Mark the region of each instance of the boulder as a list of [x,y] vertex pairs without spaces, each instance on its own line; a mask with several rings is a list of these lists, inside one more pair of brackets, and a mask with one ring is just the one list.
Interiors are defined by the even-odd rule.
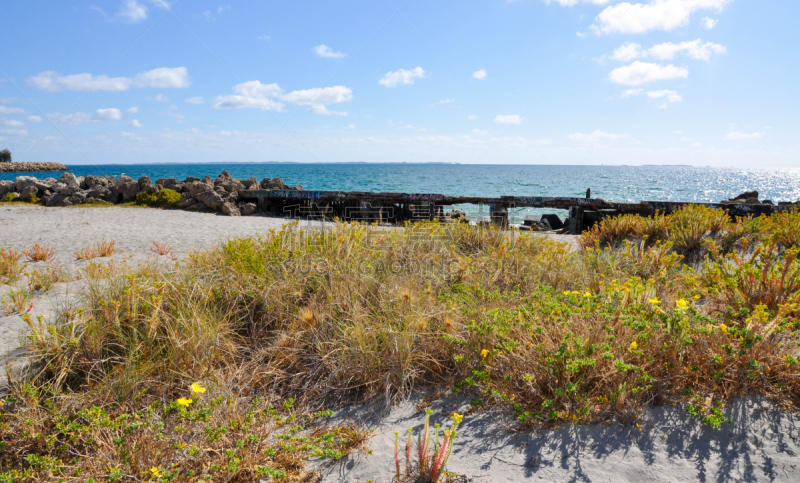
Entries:
[[232,216],[241,216],[240,212],[236,205],[230,202],[226,202],[221,205],[221,210],[225,215]]
[[188,191],[191,196],[196,197],[200,193],[207,191],[213,190],[213,185],[209,183],[206,183],[202,181],[194,181],[187,184],[186,187]]
[[[121,199],[122,202],[133,201],[139,192],[139,184],[131,179],[131,181],[127,181],[119,182],[113,188],[112,192],[116,194],[118,199]],[[119,178],[123,178],[122,176]]]
[[151,178],[147,176],[143,176],[139,178],[137,182],[139,186],[140,190],[144,190],[151,186]]
[[230,174],[227,170],[224,170],[219,174],[214,183],[216,185],[223,182],[230,181],[232,178]]
[[70,196],[80,190],[80,186],[76,179],[72,180],[66,183],[61,179],[55,183],[51,186],[51,190],[55,192],[64,196]]
[[96,186],[107,186],[109,183],[108,179],[104,177],[99,177],[91,175],[87,175],[85,179],[85,183],[86,187],[90,189]]
[[194,181],[200,181],[200,179],[195,177],[189,176],[184,180],[185,185],[186,184],[187,184]]
[[148,193],[152,193],[158,195],[162,190],[162,185],[156,184],[154,185],[150,185],[146,187],[146,188],[142,190]]
[[761,203],[764,204],[773,205],[774,203],[770,200],[766,199],[768,200],[762,200]]
[[247,189],[246,187],[240,180],[236,179],[229,180],[225,180],[221,181],[215,183],[215,188],[222,187],[225,191],[230,192],[238,191]]
[[755,198],[757,199],[759,195],[758,191],[748,191],[736,196],[730,200],[746,200],[750,199]]
[[188,211],[195,211],[199,212],[203,211],[207,211],[210,209],[202,202],[197,202],[185,209]]
[[239,210],[242,216],[247,216],[251,215],[257,212],[257,205],[254,203],[246,203],[239,205]]
[[246,180],[242,181],[242,183],[245,187],[247,189],[256,189],[260,188],[260,185],[256,177],[251,177]]
[[15,185],[15,191],[21,193],[23,189],[37,181],[37,178],[28,176],[18,176],[15,179],[14,187]]
[[162,186],[164,188],[170,188],[176,184],[177,180],[174,178],[162,178],[157,180],[155,184],[158,185]]
[[83,190],[87,189],[88,187],[85,180],[85,177],[79,176],[81,177],[77,177],[77,180],[80,186],[80,189]]
[[199,193],[194,196],[197,200],[201,202],[207,207],[215,210],[220,209],[225,201],[219,193],[213,190],[210,190]]
[[74,174],[70,172],[66,172],[61,175],[61,176],[58,181],[59,181],[67,185],[68,185],[73,182],[77,183],[79,190],[80,188],[80,182]]
[[168,188],[180,193],[187,191],[186,190],[186,184],[183,182],[178,182]]
[[43,192],[51,190],[52,186],[57,182],[54,178],[47,178],[44,180],[36,180],[33,184],[39,192]]
[[19,193],[19,198],[23,201],[31,201],[33,196],[37,195],[38,191],[37,187],[32,184],[29,184],[22,189]]
[[68,197],[58,193],[54,193],[45,200],[45,205],[49,207],[50,206],[65,206],[63,203]]
[[208,184],[214,184],[214,179],[209,176],[204,176],[201,181]]
[[188,198],[177,203],[175,206],[180,209],[185,209],[197,203],[197,201],[193,198]]
[[134,182],[133,178],[129,176],[125,175],[120,175],[118,179],[117,180],[118,183],[123,183]]
[[13,181],[0,180],[0,199],[8,193],[11,192],[15,189],[15,185]]
[[101,199],[106,200],[111,196],[111,191],[108,187],[100,185],[96,185],[86,191],[87,198]]
[[760,204],[760,202],[758,198],[754,197],[750,198],[745,199],[743,203],[746,204],[751,205],[756,204]]

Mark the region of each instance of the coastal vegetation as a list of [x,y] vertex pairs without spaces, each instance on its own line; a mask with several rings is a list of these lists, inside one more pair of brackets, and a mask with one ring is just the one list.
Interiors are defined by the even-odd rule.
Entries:
[[[522,428],[568,423],[579,424],[615,420],[635,425],[646,406],[676,404],[712,428],[727,424],[724,408],[735,397],[760,394],[793,411],[800,401],[800,213],[731,220],[722,212],[691,206],[672,214],[645,218],[627,216],[606,219],[580,238],[581,249],[543,237],[463,224],[415,223],[400,229],[345,223],[314,231],[301,231],[295,223],[259,238],[236,239],[177,261],[103,272],[95,264],[80,304],[64,309],[53,326],[28,317],[33,373],[28,380],[14,384],[0,411],[0,481],[124,481],[252,481],[258,476],[293,482],[307,476],[307,458],[339,458],[364,447],[368,436],[362,427],[329,423],[330,410],[346,404],[403,397],[415,391],[442,391],[471,399],[474,412],[490,407],[505,408]],[[429,445],[420,437],[411,471],[387,467],[386,474],[419,475],[432,481],[446,459],[445,442]],[[20,254],[2,251],[0,273],[14,275]],[[155,243],[153,252],[167,254],[167,246]],[[460,415],[453,415],[453,439]]]
[[2,149],[4,150],[0,150],[0,163],[11,163],[12,161],[12,153],[7,149]]

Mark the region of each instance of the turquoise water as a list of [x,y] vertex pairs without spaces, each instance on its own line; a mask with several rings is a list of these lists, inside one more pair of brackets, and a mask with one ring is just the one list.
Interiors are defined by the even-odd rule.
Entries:
[[[701,168],[676,166],[572,166],[520,165],[388,164],[333,164],[219,163],[208,164],[73,165],[69,167],[76,176],[125,174],[134,178],[146,175],[153,179],[216,176],[225,168],[235,177],[247,178],[281,177],[287,185],[301,184],[304,188],[313,190],[384,191],[483,196],[516,195],[565,196],[584,196],[587,188],[591,188],[592,196],[615,201],[638,201],[642,200],[716,202],[750,190],[758,190],[762,199],[770,199],[774,202],[800,200],[800,169],[745,169]],[[59,177],[60,173],[0,173],[0,179],[12,179],[20,175]]]

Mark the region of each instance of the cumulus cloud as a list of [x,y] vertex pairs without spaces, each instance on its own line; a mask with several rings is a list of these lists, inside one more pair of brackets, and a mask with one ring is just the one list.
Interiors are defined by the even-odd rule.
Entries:
[[487,72],[484,68],[474,72],[472,76],[473,78],[481,80],[485,79],[487,76]]
[[763,133],[756,132],[752,133],[743,133],[739,131],[735,131],[729,133],[726,137],[727,140],[749,140],[761,138],[763,135]]
[[140,128],[143,127],[141,123],[138,120],[134,119],[129,122],[128,127]]
[[707,17],[704,17],[701,21],[704,28],[705,28],[709,30],[713,29],[718,23],[718,20]]
[[31,115],[26,118],[26,121],[31,122],[41,122],[42,120],[43,119],[39,116],[35,115]]
[[169,98],[168,97],[160,93],[155,96],[146,98],[147,100],[155,102],[160,102],[164,103],[169,102]]
[[638,34],[656,30],[670,31],[687,25],[692,15],[696,12],[704,10],[713,10],[719,12],[732,0],[653,0],[647,4],[623,2],[606,8],[596,17],[591,29],[598,34],[622,33],[627,34]]
[[16,107],[10,107],[2,105],[0,105],[0,114],[23,114],[26,112],[24,109]]
[[98,109],[92,113],[88,113],[78,112],[61,117],[61,114],[55,113],[46,116],[54,122],[60,121],[60,123],[70,125],[78,125],[84,123],[94,123],[104,121],[116,121],[121,120],[122,114],[120,110],[115,108],[108,108],[104,109]]
[[346,54],[339,52],[335,52],[329,47],[323,44],[316,46],[313,49],[319,57],[328,58],[341,58],[346,56]]
[[402,69],[392,72],[388,72],[379,80],[379,84],[388,87],[395,87],[402,84],[406,85],[410,84],[414,84],[414,80],[417,78],[425,78],[426,76],[424,69],[419,66],[410,70]]
[[23,127],[25,124],[22,122],[15,120],[4,119],[0,119],[0,126],[10,128],[14,128]]
[[202,104],[205,102],[204,98],[199,96],[197,97],[186,98],[184,101],[185,103],[197,105]]
[[4,103],[5,104],[9,103],[13,103],[17,101],[17,98],[13,97],[0,97],[0,103]]
[[138,107],[134,106],[129,108],[125,111],[127,114],[134,114],[138,113]]
[[654,99],[664,99],[664,103],[658,107],[660,108],[666,108],[669,103],[677,103],[682,101],[682,96],[674,90],[658,90],[656,91],[648,91],[647,94],[648,97]]
[[514,125],[519,124],[525,119],[519,115],[513,114],[515,115],[498,115],[494,120],[495,124],[504,125]]
[[249,81],[232,87],[235,95],[217,96],[214,108],[223,109],[256,108],[271,111],[282,111],[286,103],[309,107],[309,111],[318,114],[326,115],[335,114],[344,115],[346,112],[329,111],[326,105],[352,101],[352,90],[344,86],[336,86],[293,91],[285,94],[278,84],[264,84],[259,81]]
[[709,61],[712,54],[723,54],[727,51],[724,46],[710,42],[703,43],[701,39],[676,43],[667,42],[655,45],[649,49],[643,49],[640,44],[631,42],[624,44],[615,50],[612,55],[612,59],[626,62],[638,58],[645,58],[650,57],[662,60],[671,60],[678,54],[683,54],[695,60],[702,60]]
[[148,10],[146,6],[139,3],[135,0],[128,0],[123,3],[121,8],[117,15],[118,17],[130,23],[136,23],[146,19]]
[[579,132],[569,135],[568,136],[569,139],[577,142],[592,144],[597,144],[603,142],[613,142],[630,136],[627,134],[616,134],[604,132],[600,130],[595,130],[594,132],[587,134]]
[[689,73],[688,69],[674,66],[670,64],[665,66],[655,63],[648,63],[637,61],[629,65],[614,69],[609,75],[609,80],[618,84],[633,86],[637,86],[656,81],[683,78],[687,78]]
[[621,98],[633,97],[641,95],[643,93],[643,89],[639,88],[640,89],[629,89],[622,92]]
[[126,91],[132,88],[185,88],[191,85],[187,69],[183,67],[171,68],[163,67],[140,73],[133,77],[110,77],[106,75],[95,76],[89,73],[77,74],[62,76],[53,71],[44,71],[26,80],[28,84],[36,88],[53,92],[62,90],[83,91],[93,90],[100,91]]

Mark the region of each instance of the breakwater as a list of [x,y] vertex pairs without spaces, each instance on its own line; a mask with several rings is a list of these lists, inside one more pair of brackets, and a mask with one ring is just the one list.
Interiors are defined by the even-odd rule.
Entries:
[[0,173],[29,172],[67,171],[70,169],[60,163],[48,162],[0,162]]

